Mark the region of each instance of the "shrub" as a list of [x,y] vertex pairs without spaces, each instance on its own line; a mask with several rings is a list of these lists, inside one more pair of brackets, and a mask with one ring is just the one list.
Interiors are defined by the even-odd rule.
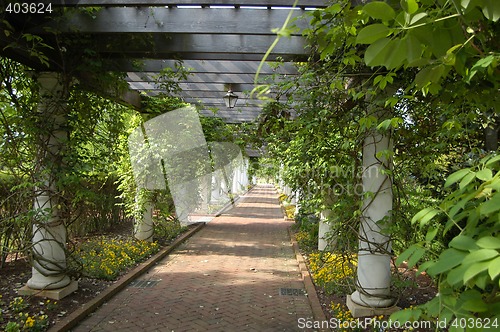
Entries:
[[177,218],[167,217],[160,215],[154,219],[154,238],[163,244],[167,244],[176,238],[180,234],[188,228],[186,226],[182,226],[180,222]]

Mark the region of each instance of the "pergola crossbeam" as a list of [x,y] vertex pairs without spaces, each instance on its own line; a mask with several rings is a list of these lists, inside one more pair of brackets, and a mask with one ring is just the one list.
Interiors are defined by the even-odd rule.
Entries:
[[[252,61],[235,61],[219,60],[215,61],[211,60],[183,60],[182,65],[192,73],[221,73],[246,74],[255,75],[261,62],[260,60]],[[129,61],[123,61],[119,66],[128,72],[158,73],[167,68],[176,68],[181,62],[177,60],[168,60],[146,59],[141,61],[139,65],[133,64]],[[297,74],[297,69],[291,62],[277,62],[275,63],[267,62],[262,65],[260,74],[281,74],[292,75]]]
[[[165,6],[169,7],[180,6],[230,6],[243,7],[247,6],[254,7],[291,7],[295,1],[292,0],[43,0],[40,2],[50,3],[54,6],[75,7],[93,7],[97,6],[110,7],[133,6]],[[321,8],[326,7],[325,0],[298,0],[297,7],[302,8]]]
[[[87,34],[140,33],[195,34],[203,35],[208,34],[257,35],[273,35],[272,30],[281,26],[289,14],[289,10],[238,9],[232,8],[201,9],[195,8],[174,8],[124,7],[113,7],[101,9],[91,16],[83,13],[75,13],[60,20],[54,21],[50,26],[63,33],[77,32]],[[295,24],[300,30],[293,31],[292,35],[299,35],[301,30],[308,27],[307,21],[299,17],[304,13],[299,10],[294,10],[292,16]],[[33,29],[32,33],[43,33],[43,29]]]

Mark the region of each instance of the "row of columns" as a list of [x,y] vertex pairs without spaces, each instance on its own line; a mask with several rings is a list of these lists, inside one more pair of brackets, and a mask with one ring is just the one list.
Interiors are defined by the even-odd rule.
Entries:
[[[209,185],[202,188],[198,188],[201,194],[201,200],[198,207],[199,209],[187,212],[202,214],[211,214],[208,210],[208,206],[213,205],[224,205],[230,202],[234,202],[235,197],[245,192],[251,183],[248,176],[249,159],[244,157],[239,153],[238,157],[225,167],[217,169],[206,177],[208,181]],[[136,239],[152,241],[154,230],[153,215],[154,205],[151,201],[146,201],[141,204],[137,203],[137,208],[140,212],[140,217],[136,219],[134,230],[134,235]],[[187,223],[189,219],[189,213],[180,221]],[[140,193],[139,189],[136,200],[139,201]],[[194,194],[186,191],[186,195]]]
[[[43,177],[39,179],[39,185],[35,192],[34,207],[36,213],[33,228],[33,260],[32,276],[26,285],[33,289],[57,289],[67,286],[71,281],[66,272],[66,256],[65,252],[66,230],[59,208],[56,183],[57,170],[64,166],[61,158],[68,135],[66,124],[68,87],[61,76],[55,73],[39,73],[38,80],[40,87],[40,99],[38,110],[41,119],[45,119],[46,132],[39,137],[42,145],[38,159]],[[381,232],[380,222],[388,217],[392,207],[392,184],[385,170],[390,169],[390,161],[377,157],[377,152],[391,148],[389,138],[379,134],[373,134],[366,138],[363,150],[363,187],[365,192],[376,193],[374,196],[368,195],[365,201],[359,232],[360,238],[359,242],[357,280],[357,290],[351,297],[353,302],[367,307],[386,307],[394,304],[390,294],[390,242],[388,236]],[[213,188],[208,192],[214,200],[223,189],[231,188],[232,193],[241,193],[248,185],[248,160],[243,158],[241,164],[233,169],[231,184],[225,184],[221,181],[212,181]],[[146,204],[142,224],[136,228],[136,237],[150,240],[152,233],[152,204]],[[323,211],[322,216],[321,231],[319,247],[324,250],[326,243],[323,234],[328,230],[327,221],[330,211]],[[291,189],[285,186],[285,190],[291,195]]]
[[[378,153],[382,151],[391,151],[392,147],[390,136],[374,132],[365,139],[363,149],[363,168],[362,181],[364,201],[360,223],[356,287],[356,291],[349,296],[350,310],[353,303],[358,306],[369,308],[386,308],[394,305],[394,298],[390,295],[391,273],[391,248],[390,237],[382,231],[382,223],[390,220],[393,196],[391,179],[388,175],[392,162],[388,154]],[[332,212],[331,210],[324,210],[320,214],[318,241],[318,249],[323,251],[335,248],[336,239],[334,234],[331,234],[332,228],[329,222]],[[280,179],[279,184],[286,196],[292,196],[292,190]],[[299,200],[295,204],[299,206]]]

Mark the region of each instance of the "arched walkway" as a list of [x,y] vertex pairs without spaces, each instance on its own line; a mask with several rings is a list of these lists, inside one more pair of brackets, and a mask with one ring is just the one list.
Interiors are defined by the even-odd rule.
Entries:
[[272,186],[260,185],[255,187],[238,201],[237,206],[209,223],[177,250],[140,278],[140,280],[149,280],[152,287],[138,287],[131,284],[76,327],[73,331],[254,331],[298,331],[298,318],[312,319],[313,313],[305,291],[304,284],[287,230],[291,223],[284,220],[278,201],[276,192]]

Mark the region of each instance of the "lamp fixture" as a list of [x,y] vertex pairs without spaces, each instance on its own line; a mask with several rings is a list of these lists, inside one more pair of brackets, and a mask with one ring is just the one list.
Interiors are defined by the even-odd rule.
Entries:
[[229,87],[229,89],[225,96],[224,97],[223,96],[226,107],[230,108],[234,108],[238,99],[238,97]]

